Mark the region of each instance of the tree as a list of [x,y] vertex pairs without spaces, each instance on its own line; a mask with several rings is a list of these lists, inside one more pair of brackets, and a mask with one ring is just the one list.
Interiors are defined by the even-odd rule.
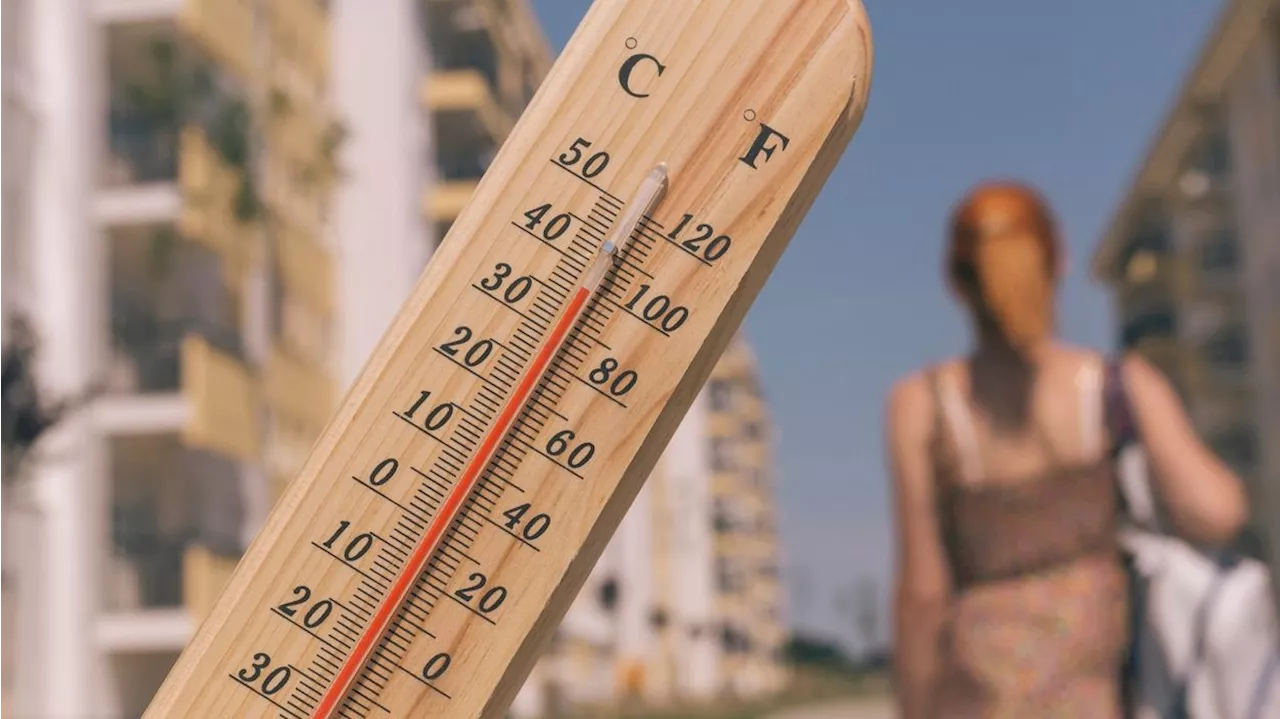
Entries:
[[851,619],[859,640],[862,655],[864,659],[870,657],[875,653],[880,640],[879,592],[877,584],[874,579],[865,576],[860,578],[849,588],[841,592],[836,601],[837,611]]
[[3,479],[6,492],[21,479],[28,458],[41,437],[71,411],[84,404],[97,390],[92,388],[79,397],[51,399],[40,388],[34,372],[38,342],[34,331],[23,314],[13,313],[6,318],[6,338],[2,350],[2,392],[1,396],[3,432]]

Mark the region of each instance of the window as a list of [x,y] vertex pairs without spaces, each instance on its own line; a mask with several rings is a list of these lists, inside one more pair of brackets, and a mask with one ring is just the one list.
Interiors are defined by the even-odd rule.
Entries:
[[184,596],[183,587],[187,553],[196,545],[217,556],[231,558],[239,555],[245,518],[238,463],[215,454],[185,447],[177,434],[116,436],[109,442],[110,492],[110,538],[104,570],[104,605],[108,611],[128,611],[180,606],[192,598]]
[[717,570],[717,586],[720,592],[725,593],[734,593],[742,591],[743,587],[742,574],[731,560],[724,557],[719,557],[716,562]]
[[707,386],[710,406],[712,411],[721,412],[729,410],[732,405],[732,388],[726,380],[718,379],[710,381]]
[[617,606],[619,595],[619,585],[616,579],[611,577],[602,583],[600,589],[600,601],[603,608],[607,611],[613,611]]
[[1221,228],[1207,234],[1200,249],[1200,264],[1202,269],[1207,272],[1217,272],[1232,271],[1236,269],[1239,259],[1239,243],[1235,230],[1227,228]]
[[734,654],[741,653],[746,653],[750,651],[751,644],[749,638],[740,628],[727,624],[722,629],[722,645],[726,653]]
[[1185,157],[1182,176],[1193,176],[1199,174],[1211,181],[1226,175],[1231,170],[1230,154],[1231,150],[1230,141],[1225,123],[1216,117],[1207,119],[1202,133]]
[[717,498],[714,503],[713,518],[713,524],[715,532],[720,533],[727,533],[733,531],[734,527],[733,517],[727,502],[724,498]]
[[721,437],[714,437],[710,440],[711,462],[712,468],[714,472],[728,472],[733,470],[735,466],[732,456],[732,444],[727,438]]
[[1146,337],[1173,337],[1177,331],[1177,318],[1171,310],[1166,309],[1159,311],[1152,311],[1137,315],[1125,323],[1122,329],[1120,343],[1123,348],[1130,348]]
[[1241,474],[1249,474],[1254,466],[1257,459],[1257,449],[1256,434],[1252,426],[1240,424],[1230,428],[1210,438],[1209,443],[1215,453],[1227,464]]
[[1247,339],[1243,327],[1235,326],[1220,331],[1203,345],[1204,359],[1210,364],[1222,369],[1239,369],[1247,362]]

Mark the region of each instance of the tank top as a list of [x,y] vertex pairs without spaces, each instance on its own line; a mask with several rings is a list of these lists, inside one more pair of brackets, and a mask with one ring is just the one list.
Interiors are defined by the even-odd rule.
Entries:
[[1112,466],[1104,451],[1101,368],[1091,362],[1079,375],[1082,428],[1089,456],[1102,457],[1097,462],[1063,466],[1013,482],[985,482],[972,420],[959,391],[936,371],[932,373],[936,401],[940,409],[935,442],[950,440],[951,462],[936,444],[939,516],[954,589],[939,647],[942,661],[936,705],[938,717],[996,719],[1059,718],[1119,719],[1122,715],[1120,676],[1128,642],[1127,583],[1117,543],[1117,491]]

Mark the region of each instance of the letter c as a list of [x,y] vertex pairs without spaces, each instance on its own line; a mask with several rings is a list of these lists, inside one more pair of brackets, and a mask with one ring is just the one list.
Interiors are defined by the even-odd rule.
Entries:
[[630,85],[631,73],[641,61],[650,61],[657,67],[657,73],[660,77],[665,68],[654,56],[643,53],[638,53],[627,58],[620,67],[618,77],[619,82],[623,90],[628,94],[637,98],[647,98],[650,93],[640,93],[632,89]]

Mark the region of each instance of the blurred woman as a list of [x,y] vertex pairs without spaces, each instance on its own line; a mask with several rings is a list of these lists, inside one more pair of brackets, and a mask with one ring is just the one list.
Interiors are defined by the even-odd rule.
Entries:
[[[1052,212],[1031,188],[1007,182],[977,187],[952,213],[946,270],[953,291],[969,311],[975,337],[972,352],[909,375],[895,383],[887,403],[887,451],[892,474],[897,538],[894,656],[898,698],[905,719],[977,717],[1104,719],[1123,716],[1120,676],[1128,641],[1127,581],[1117,543],[1117,493],[1103,414],[1104,357],[1054,338],[1054,298],[1064,258]],[[1153,486],[1177,531],[1190,541],[1212,545],[1230,542],[1241,529],[1248,512],[1240,481],[1199,441],[1166,377],[1138,356],[1125,356],[1119,372],[1152,473]]]

